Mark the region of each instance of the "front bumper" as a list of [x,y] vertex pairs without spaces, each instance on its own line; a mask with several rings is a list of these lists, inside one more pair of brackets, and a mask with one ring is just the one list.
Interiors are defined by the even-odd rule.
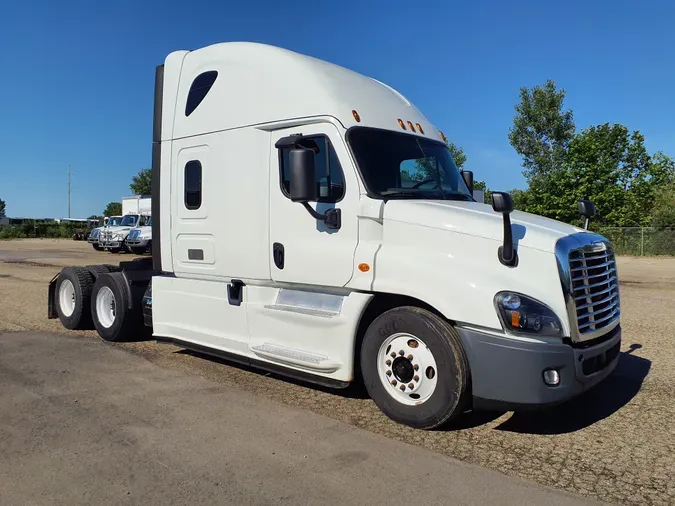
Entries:
[[91,235],[87,238],[88,243],[93,244],[99,243],[99,236],[92,237]]
[[[577,348],[567,344],[549,344],[519,341],[506,337],[500,337],[462,328],[457,328],[470,365],[474,402],[474,409],[498,409],[513,410],[543,407],[562,403],[575,397],[599,383],[611,373],[618,363],[621,341],[621,327],[616,327],[609,335],[602,338],[600,343],[582,348]],[[543,371],[547,369],[556,369],[561,377],[558,386],[547,386],[543,380]]]
[[138,248],[143,247],[143,248],[147,247],[150,240],[151,239],[129,239],[127,238],[126,244],[130,247]]

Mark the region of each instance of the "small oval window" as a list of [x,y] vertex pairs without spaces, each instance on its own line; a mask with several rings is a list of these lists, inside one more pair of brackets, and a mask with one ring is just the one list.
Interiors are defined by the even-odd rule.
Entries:
[[218,71],[207,71],[197,76],[194,80],[189,91],[186,103],[185,114],[187,118],[199,105],[204,99],[212,87],[218,75]]

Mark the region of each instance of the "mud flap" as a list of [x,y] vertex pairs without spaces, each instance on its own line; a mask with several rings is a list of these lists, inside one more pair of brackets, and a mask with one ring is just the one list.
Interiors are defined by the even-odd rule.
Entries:
[[48,288],[48,319],[54,319],[58,318],[58,316],[55,307],[55,295],[56,283],[60,273],[56,274],[50,282]]

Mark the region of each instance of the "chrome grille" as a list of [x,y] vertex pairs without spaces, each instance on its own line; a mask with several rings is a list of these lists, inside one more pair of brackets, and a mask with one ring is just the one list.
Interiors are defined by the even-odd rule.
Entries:
[[617,321],[620,313],[620,303],[618,279],[615,256],[610,246],[603,244],[601,248],[571,250],[569,254],[569,269],[571,294],[576,312],[577,330],[580,337],[584,338],[589,334],[594,334]]

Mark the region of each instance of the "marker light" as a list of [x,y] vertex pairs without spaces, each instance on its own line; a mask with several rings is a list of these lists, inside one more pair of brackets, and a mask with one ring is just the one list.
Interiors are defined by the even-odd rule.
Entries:
[[418,123],[416,123],[416,126],[420,133],[423,134],[424,134],[424,132],[420,124]]
[[370,268],[369,264],[365,263],[361,263],[358,265],[358,269],[362,272],[367,272],[371,269]]
[[406,130],[405,124],[404,124],[403,120],[399,119],[398,118],[398,122],[402,129],[405,130]]
[[447,139],[445,135],[442,131],[439,130],[439,133],[444,142],[447,142]]
[[352,113],[354,118],[357,122],[361,122],[360,117],[357,111],[355,110],[352,111]]
[[414,126],[411,121],[407,121],[407,123],[409,127],[412,132],[415,132],[415,130]]
[[505,331],[516,334],[562,337],[563,330],[560,320],[552,310],[542,303],[524,295],[511,292],[500,292],[495,297],[495,305],[503,327]]

